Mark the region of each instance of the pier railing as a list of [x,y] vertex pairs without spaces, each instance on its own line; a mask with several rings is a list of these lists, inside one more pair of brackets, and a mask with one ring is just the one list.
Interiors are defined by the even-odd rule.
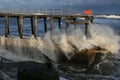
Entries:
[[18,14],[34,14],[37,13],[35,14],[40,13],[46,15],[70,15],[75,14],[79,14],[82,12],[80,10],[66,9],[0,9],[0,13],[6,13],[13,14],[11,13]]

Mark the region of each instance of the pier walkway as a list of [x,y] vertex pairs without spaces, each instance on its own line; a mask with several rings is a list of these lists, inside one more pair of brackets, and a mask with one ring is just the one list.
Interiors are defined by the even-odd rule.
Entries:
[[[47,29],[47,19],[49,19],[50,27],[50,31],[54,30],[53,29],[54,19],[57,19],[58,21],[58,26],[60,30],[61,28],[61,22],[63,18],[64,20],[65,25],[66,23],[66,32],[68,32],[69,24],[85,24],[85,34],[87,37],[88,33],[88,27],[89,21],[93,22],[93,16],[91,15],[87,16],[87,15],[80,14],[72,11],[73,12],[67,11],[69,10],[65,11],[60,10],[62,9],[58,10],[48,10],[40,11],[42,10],[35,11],[31,12],[33,11],[24,11],[24,9],[22,13],[22,11],[18,11],[2,10],[0,8],[0,18],[3,17],[5,18],[5,37],[8,37],[9,33],[10,33],[9,28],[9,18],[16,18],[17,23],[18,27],[18,31],[20,39],[21,38],[23,38],[23,29],[24,19],[26,18],[30,18],[31,30],[33,36],[34,34],[35,39],[37,36],[37,32],[38,22],[39,24],[38,20],[39,18],[43,19],[44,29],[45,32],[49,31]],[[80,21],[82,20],[78,20],[78,18],[84,18],[84,20]]]

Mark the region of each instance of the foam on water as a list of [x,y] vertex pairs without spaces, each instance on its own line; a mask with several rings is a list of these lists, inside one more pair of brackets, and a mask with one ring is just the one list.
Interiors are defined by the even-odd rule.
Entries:
[[105,18],[114,19],[120,19],[120,15],[96,15],[95,17],[101,18]]
[[27,57],[20,56],[9,51],[4,49],[0,49],[0,57],[10,60],[15,61],[13,62],[24,61],[30,61],[33,60]]
[[92,42],[89,42],[94,45],[99,46],[104,49],[105,49],[110,52],[113,53],[118,53],[119,49],[120,49],[119,44],[119,37],[115,35],[113,30],[108,26],[104,25],[100,25],[94,24],[96,25],[91,25],[90,28],[91,38]]
[[[0,57],[7,59],[5,60],[10,60],[15,62],[24,61],[33,61],[42,62],[42,61],[38,59],[40,58],[36,58],[40,55],[35,55],[37,54],[35,50],[31,51],[30,49],[28,50],[29,49],[24,46],[29,46],[29,44],[23,45],[25,44],[21,42],[24,42],[18,37],[17,37],[13,39],[8,39],[3,36],[1,37],[0,38],[1,43],[0,41],[1,45],[0,43]],[[31,52],[35,53],[35,54],[31,54],[29,52],[33,53]],[[33,55],[34,57],[35,58],[32,57]],[[30,38],[29,40],[31,40]],[[44,61],[44,58],[43,59]]]
[[[56,61],[59,56],[56,54],[61,50],[65,56],[69,59],[74,55],[74,48],[76,48],[80,51],[84,49],[89,49],[95,46],[97,46],[101,48],[107,50],[105,51],[113,53],[118,53],[119,47],[119,38],[115,35],[113,30],[108,26],[104,25],[90,24],[89,27],[89,36],[87,39],[86,37],[79,27],[74,30],[70,33],[67,34],[62,32],[58,29],[57,29],[51,33],[52,32],[47,32],[47,33],[44,38],[40,37],[39,36],[36,40],[32,35],[31,38],[27,38],[25,41],[25,39],[15,38],[14,39],[10,41],[8,40],[7,44],[8,44],[12,45],[6,49],[3,49],[7,51],[6,53],[9,53],[9,51],[14,54],[19,56],[26,57],[37,60],[39,60],[43,61],[39,58],[44,55],[46,56],[53,61]],[[6,38],[2,36],[1,39],[1,45],[6,45]],[[2,50],[1,51],[2,53]]]

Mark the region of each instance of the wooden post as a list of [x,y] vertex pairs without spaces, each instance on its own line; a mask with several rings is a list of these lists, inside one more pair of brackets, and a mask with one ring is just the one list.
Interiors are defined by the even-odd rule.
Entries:
[[35,39],[37,35],[37,29],[38,21],[37,16],[34,16],[34,35]]
[[[73,18],[73,22],[76,22],[76,18]],[[76,29],[76,24],[74,24],[74,29]]]
[[47,14],[45,15],[48,15],[48,11],[47,8],[45,13]]
[[53,27],[53,20],[54,20],[53,16],[50,16],[50,31],[52,31]]
[[73,18],[73,21],[76,22],[76,18]]
[[68,22],[70,18],[68,17],[70,16],[66,16],[66,22]]
[[32,35],[34,35],[34,30],[33,21],[33,17],[29,18],[31,19],[31,27]]
[[55,15],[55,10],[53,8],[53,15]]
[[87,38],[88,36],[88,21],[89,17],[87,16],[86,15],[85,20],[87,23],[85,23],[85,34]]
[[87,38],[88,36],[88,23],[85,23],[85,34]]
[[44,31],[47,32],[47,28],[46,17],[44,17]]
[[[17,17],[17,25],[19,28],[19,17]],[[18,31],[19,31],[19,30],[18,29]]]
[[68,31],[69,23],[69,19],[67,15],[66,17],[66,34]]
[[61,28],[61,18],[58,18],[58,24],[60,30]]
[[6,15],[5,18],[5,37],[8,37],[9,31],[9,24],[8,15]]
[[89,16],[85,16],[85,20],[88,21],[89,20]]
[[62,15],[62,8],[60,11],[60,15]]
[[94,17],[92,16],[90,16],[90,22],[93,23],[93,21]]
[[69,23],[67,21],[66,24],[66,34],[68,31]]
[[19,19],[18,24],[19,26],[18,27],[19,37],[22,38],[23,38],[23,16],[20,16]]

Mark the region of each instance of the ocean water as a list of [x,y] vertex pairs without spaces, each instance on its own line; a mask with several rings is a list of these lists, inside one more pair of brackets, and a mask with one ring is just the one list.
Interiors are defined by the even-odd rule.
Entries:
[[[39,19],[38,29],[37,34],[38,32],[38,37],[37,41],[32,35],[31,37],[31,29],[30,20],[25,18],[23,31],[25,37],[30,37],[26,39],[28,40],[22,40],[18,37],[17,28],[17,22],[15,18],[10,18],[10,24],[9,22],[10,28],[10,36],[14,38],[11,43],[11,40],[7,40],[13,45],[6,47],[2,45],[5,45],[4,29],[4,24],[5,20],[4,18],[0,18],[0,33],[1,37],[0,39],[1,43],[0,48],[0,54],[1,64],[7,62],[12,62],[29,61],[44,62],[49,61],[44,57],[47,56],[53,63],[53,64],[60,75],[60,80],[119,80],[120,78],[120,47],[119,43],[120,37],[120,15],[93,15],[95,16],[93,24],[89,24],[89,38],[86,38],[84,34],[84,30],[83,25],[75,25],[77,26],[71,25],[69,29],[69,34],[65,34],[65,28],[64,19],[61,23],[62,27],[62,30],[59,30],[57,25],[58,25],[56,20],[54,24],[54,29],[52,33],[52,35],[49,31],[45,35],[43,24],[42,25],[43,20]],[[73,52],[74,48],[67,42],[69,42],[76,47],[79,51],[83,49],[88,49],[94,46],[98,46],[107,50],[104,52],[105,51],[101,52],[104,53],[101,57],[100,59],[95,57],[95,61],[99,61],[97,62],[93,62],[96,64],[91,64],[90,67],[80,67],[82,66],[78,64],[68,63],[56,63],[56,62],[59,57],[57,54],[61,51],[67,58],[69,61],[74,54]],[[17,69],[15,68],[9,68],[5,66],[0,69],[0,79],[3,80],[16,80],[16,73]],[[47,21],[48,30],[49,30],[49,18]],[[59,48],[61,49],[59,51],[58,47]]]
[[[107,49],[113,51],[118,51],[116,52],[112,52],[117,54],[113,54],[109,53],[110,52],[104,54],[99,62],[93,66],[91,66],[93,67],[88,69],[84,68],[81,68],[78,64],[77,66],[68,64],[69,65],[63,65],[65,64],[59,65],[60,67],[59,66],[60,71],[59,71],[61,75],[65,77],[69,80],[119,80],[120,78],[120,69],[119,65],[120,67],[120,61],[119,63],[120,57],[120,52],[119,48],[120,46],[119,42],[120,38],[120,26],[119,28],[120,24],[119,25],[120,21],[120,15],[95,15],[95,18],[93,24],[96,24],[94,25],[93,25],[91,29],[92,29],[91,32],[93,29],[92,36],[94,36],[94,32],[95,30],[95,34],[99,35],[103,35],[99,37],[95,37],[95,39],[97,39],[96,43],[94,44],[98,43],[102,43],[100,45],[104,44],[104,41],[104,40],[108,42],[109,46]],[[110,48],[110,44],[112,44],[111,42],[116,42],[115,37],[115,35],[118,39],[118,44],[117,42],[116,46],[115,46]],[[96,61],[101,58],[98,58],[94,60],[96,60]],[[111,32],[112,33],[114,34],[112,38],[112,36]],[[110,40],[112,41],[109,42],[109,40]],[[109,39],[108,37],[109,35]],[[103,42],[101,42],[102,40]],[[92,43],[94,43],[93,41]],[[108,29],[109,28],[111,29]]]

